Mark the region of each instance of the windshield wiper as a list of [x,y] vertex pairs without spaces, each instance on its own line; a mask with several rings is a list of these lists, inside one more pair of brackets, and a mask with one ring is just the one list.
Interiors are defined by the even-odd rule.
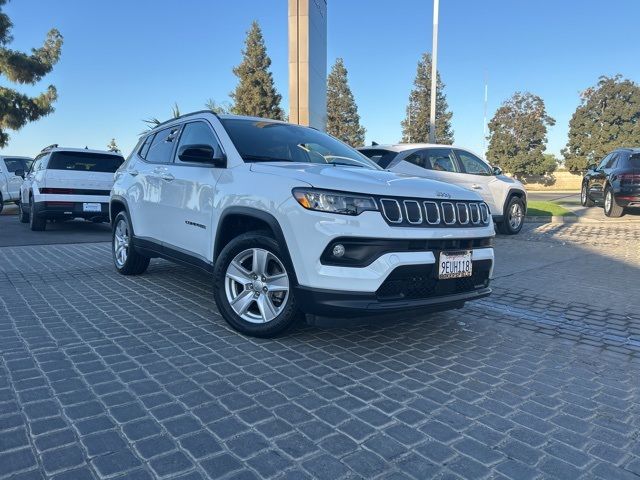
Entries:
[[269,156],[251,155],[242,155],[243,160],[263,161],[268,162],[291,162],[291,160],[289,159],[273,157]]
[[334,161],[330,161],[332,162],[327,162],[328,164],[335,165],[347,166],[354,167],[362,168],[366,168],[365,166],[357,163],[353,163]]

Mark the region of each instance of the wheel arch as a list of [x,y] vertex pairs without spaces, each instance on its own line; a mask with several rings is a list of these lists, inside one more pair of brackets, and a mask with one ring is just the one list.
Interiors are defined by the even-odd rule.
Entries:
[[115,218],[120,212],[125,211],[129,213],[128,203],[127,203],[126,199],[120,196],[112,196],[110,200],[109,206],[109,210],[110,222],[113,225]]
[[527,210],[526,193],[522,190],[513,188],[508,191],[508,192],[504,202],[502,211],[505,218],[507,214],[506,210],[509,203],[514,196],[522,200],[523,200],[524,208],[525,215]]
[[284,258],[282,259],[293,274],[293,281],[297,286],[297,279],[295,269],[293,264],[285,237],[279,223],[275,217],[269,213],[255,208],[238,206],[227,208],[221,215],[216,231],[214,243],[213,262],[215,262],[225,245],[234,238],[244,233],[263,230],[269,231],[273,236],[281,248]]

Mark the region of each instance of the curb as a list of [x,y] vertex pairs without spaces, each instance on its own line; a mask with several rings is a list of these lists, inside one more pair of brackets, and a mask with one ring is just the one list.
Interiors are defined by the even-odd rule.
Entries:
[[640,218],[630,220],[610,219],[605,217],[602,220],[598,219],[592,219],[571,215],[567,216],[537,216],[525,217],[524,222],[527,223],[542,223],[565,224],[565,223],[596,224],[600,223],[605,224],[613,223],[628,224],[640,223]]

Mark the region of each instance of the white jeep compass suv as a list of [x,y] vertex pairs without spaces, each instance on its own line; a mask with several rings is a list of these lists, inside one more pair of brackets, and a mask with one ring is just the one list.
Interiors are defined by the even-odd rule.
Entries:
[[45,230],[47,220],[66,220],[76,218],[82,218],[96,222],[109,221],[109,197],[115,171],[125,162],[123,156],[117,153],[97,150],[64,148],[52,145],[42,150],[35,159],[20,189],[19,218],[22,223],[30,223],[31,230],[38,231]]
[[458,185],[476,191],[489,206],[493,219],[500,233],[511,235],[519,233],[522,228],[527,205],[526,190],[521,182],[503,174],[500,168],[492,166],[469,150],[455,146],[432,144],[398,144],[396,145],[375,145],[360,148],[361,153],[373,160],[381,167],[394,172],[420,176]]
[[124,275],[144,273],[151,257],[162,257],[203,268],[213,274],[215,300],[223,317],[234,328],[246,334],[265,337],[276,335],[292,324],[300,312],[311,315],[344,317],[415,309],[426,311],[459,308],[467,301],[488,295],[494,255],[492,250],[493,224],[486,204],[474,192],[440,182],[384,171],[356,150],[315,129],[267,119],[214,114],[207,110],[167,121],[145,134],[115,176],[110,205],[114,267]]

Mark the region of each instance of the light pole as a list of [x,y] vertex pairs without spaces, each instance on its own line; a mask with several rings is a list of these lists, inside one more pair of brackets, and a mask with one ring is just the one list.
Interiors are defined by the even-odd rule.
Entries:
[[435,136],[436,106],[437,84],[437,57],[438,33],[439,0],[434,0],[433,19],[432,55],[431,87],[430,102],[430,118],[429,139],[430,143],[435,143],[436,135]]

